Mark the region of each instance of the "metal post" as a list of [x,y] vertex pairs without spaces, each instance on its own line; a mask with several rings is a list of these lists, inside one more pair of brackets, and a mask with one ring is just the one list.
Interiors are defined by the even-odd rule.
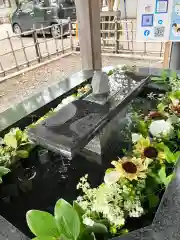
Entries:
[[133,55],[134,45],[134,29],[133,20],[131,20],[131,28],[132,34],[131,32],[132,36],[132,53]]
[[30,66],[29,63],[25,49],[24,42],[23,44],[22,36],[20,36],[20,39],[23,51],[26,61],[27,66],[29,67]]
[[70,17],[68,17],[69,23],[69,27],[70,41],[70,47],[73,52],[73,45],[72,32],[72,23]]
[[7,37],[9,41],[11,48],[12,52],[15,62],[17,70],[19,70],[18,62],[17,61],[15,53],[13,47],[10,36],[9,37],[9,33],[10,32],[6,31],[7,35]]
[[38,63],[39,62],[41,61],[41,57],[38,45],[37,36],[36,30],[34,25],[33,27],[33,31],[32,34],[35,48],[37,59]]
[[119,46],[118,36],[119,32],[118,31],[118,23],[116,15],[114,18],[115,26],[115,52],[118,53],[119,48],[118,44]]
[[47,53],[48,57],[49,59],[50,57],[48,47],[48,45],[46,39],[45,32],[44,31],[43,24],[41,24],[42,33],[44,40]]
[[[58,44],[58,40],[56,36],[53,37],[53,38],[55,42],[56,50],[56,55],[58,56],[59,55]],[[60,29],[60,25],[58,23],[57,27],[58,25],[59,31]],[[53,26],[52,24],[51,29]]]
[[61,26],[60,24],[61,30],[61,46],[62,54],[64,54],[64,48],[63,35],[63,25],[61,20]]
[[144,52],[146,55],[147,51],[147,42],[144,42]]
[[128,51],[130,49],[129,42],[129,34],[128,29],[127,16],[127,11],[126,4],[126,0],[124,0],[124,7],[125,17],[126,23],[125,21],[126,29],[126,35],[128,42]]

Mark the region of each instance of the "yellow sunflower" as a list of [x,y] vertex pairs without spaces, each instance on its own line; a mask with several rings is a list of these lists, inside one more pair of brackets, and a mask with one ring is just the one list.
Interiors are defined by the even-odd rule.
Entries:
[[119,161],[113,161],[112,164],[113,166],[114,164],[116,171],[120,174],[120,178],[126,178],[130,180],[130,181],[135,180],[136,180],[139,178],[146,178],[147,173],[147,169],[149,164],[151,160],[149,159],[147,159],[144,161],[143,162],[141,158],[132,157],[134,158],[126,157],[122,157],[124,158],[117,160]]
[[134,151],[133,149],[134,154],[135,154],[140,157],[143,158],[159,159],[161,163],[164,159],[165,161],[165,156],[164,152],[159,150],[160,149],[157,149],[155,144],[150,142],[150,140],[147,136],[147,138],[143,138],[143,136],[134,146]]

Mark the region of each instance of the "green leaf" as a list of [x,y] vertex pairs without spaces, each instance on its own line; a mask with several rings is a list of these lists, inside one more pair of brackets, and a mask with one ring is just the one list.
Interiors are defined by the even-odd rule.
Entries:
[[140,132],[140,134],[141,132],[143,136],[147,136],[148,131],[147,124],[142,120],[140,120],[137,127]]
[[161,103],[159,104],[158,104],[157,108],[159,112],[164,112],[164,111],[166,107],[166,105],[162,103]]
[[150,210],[152,208],[154,208],[158,205],[159,201],[159,197],[153,194],[149,194],[151,195],[148,195],[149,206]]
[[161,182],[160,178],[157,174],[152,172],[153,171],[149,171],[148,175],[154,179],[155,180],[157,184],[161,184]]
[[77,239],[80,233],[80,220],[77,212],[76,211],[69,203],[62,199],[58,200],[55,206],[55,217],[57,224],[58,227],[61,233],[65,235],[67,238],[74,239],[74,240]]
[[46,237],[45,236],[41,237],[37,237],[32,239],[33,240],[57,240],[57,238],[50,236]]
[[96,238],[94,233],[89,233],[85,232],[77,239],[80,240],[96,240]]
[[168,72],[165,70],[163,70],[161,74],[161,76],[162,80],[166,81],[168,77]]
[[178,128],[177,133],[178,139],[180,139],[180,130]]
[[[0,178],[1,178],[3,177],[1,176],[3,176],[9,173],[10,171],[10,169],[0,166]],[[0,183],[2,182],[2,179],[1,180]]]
[[166,175],[165,166],[161,167],[161,168],[158,173],[159,176],[162,183],[165,183],[166,181]]
[[172,174],[169,175],[166,179],[165,183],[164,183],[166,186],[170,183],[174,176],[173,172]]
[[123,229],[119,231],[119,234],[122,235],[126,234],[130,231],[127,229]]
[[166,156],[166,161],[169,163],[174,163],[175,162],[177,158],[170,150],[166,145],[164,148],[165,158]]
[[173,173],[166,177],[166,175],[165,166],[163,166],[160,170],[158,174],[163,184],[166,186],[169,184],[172,179],[174,175]]
[[169,117],[167,121],[171,123],[171,124],[175,124],[179,123],[180,120],[179,117],[178,117],[174,114],[170,116]]
[[33,210],[29,210],[26,215],[26,219],[28,226],[33,234],[38,237],[59,237],[60,235],[60,234],[57,227],[56,222],[53,216],[49,213],[43,211]]
[[174,92],[172,92],[169,94],[169,98],[172,100],[176,99],[180,99],[180,91],[178,90]]
[[24,142],[28,142],[29,141],[27,133],[24,131],[22,135],[21,141]]
[[86,231],[90,233],[92,232],[93,233],[97,233],[104,234],[108,233],[108,229],[107,228],[104,224],[98,223],[95,222],[93,226],[88,226],[86,227]]
[[162,78],[160,77],[151,77],[151,80],[157,82],[162,82]]
[[15,149],[17,148],[17,144],[18,144],[15,136],[10,134],[6,134],[4,137],[4,141],[7,146]]
[[174,79],[178,79],[177,73],[173,71],[171,74],[171,77]]
[[17,141],[21,141],[23,134],[23,132],[19,129],[17,129],[16,134],[15,133]]
[[174,154],[175,158],[175,162],[176,161],[179,159],[180,155],[180,151],[178,151]]
[[108,168],[105,172],[105,174],[107,174],[115,170],[114,168]]
[[18,150],[17,152],[16,150],[16,155],[21,158],[28,158],[29,156],[29,152],[25,150]]
[[82,216],[83,216],[85,212],[76,201],[73,201],[73,207],[77,213],[78,215],[80,220],[82,221]]
[[113,74],[113,70],[111,70],[107,73],[109,77],[110,76]]

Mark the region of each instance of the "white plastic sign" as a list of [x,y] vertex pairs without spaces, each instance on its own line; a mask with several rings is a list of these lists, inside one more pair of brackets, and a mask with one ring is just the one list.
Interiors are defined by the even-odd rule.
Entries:
[[137,22],[136,39],[139,41],[165,41],[169,40],[170,32],[170,25],[173,0],[138,0],[137,15]]

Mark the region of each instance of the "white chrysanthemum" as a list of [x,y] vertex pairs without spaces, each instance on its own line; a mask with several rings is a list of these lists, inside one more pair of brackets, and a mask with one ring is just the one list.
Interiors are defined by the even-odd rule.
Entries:
[[72,102],[77,99],[76,98],[75,96],[70,96],[62,100],[62,104],[67,104]]
[[94,221],[91,219],[87,217],[86,216],[83,220],[83,224],[88,225],[86,226],[91,226],[91,228],[94,224]]
[[155,120],[157,121],[153,121],[150,125],[149,130],[151,134],[155,137],[164,137],[162,136],[166,137],[171,136],[172,132],[173,134],[173,129],[174,129],[172,125],[167,121],[163,120]]
[[139,141],[142,137],[142,135],[137,133],[132,133],[132,142],[135,143]]
[[112,184],[117,182],[119,180],[120,176],[120,174],[116,171],[112,171],[110,172],[105,174],[104,178],[104,182],[108,184]]

